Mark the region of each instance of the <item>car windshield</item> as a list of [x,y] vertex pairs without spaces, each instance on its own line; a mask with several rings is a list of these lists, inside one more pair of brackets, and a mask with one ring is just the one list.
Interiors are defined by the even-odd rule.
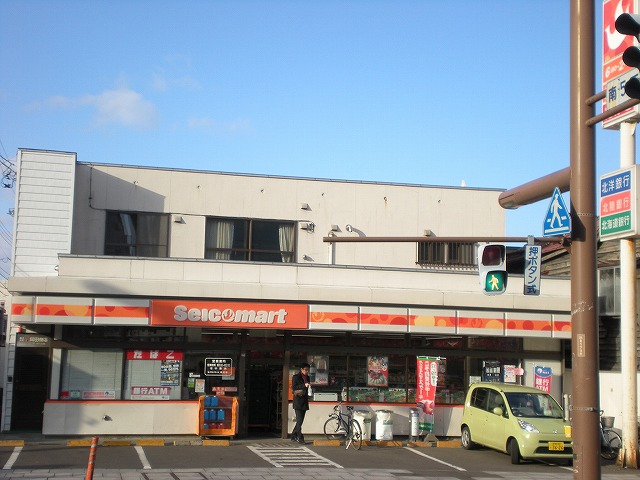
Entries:
[[543,392],[539,393],[517,393],[505,393],[512,413],[517,417],[557,418],[563,418],[563,411],[552,396]]

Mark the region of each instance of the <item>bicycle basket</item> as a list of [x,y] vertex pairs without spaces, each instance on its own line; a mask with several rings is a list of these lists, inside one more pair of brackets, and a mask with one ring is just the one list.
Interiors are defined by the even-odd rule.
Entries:
[[607,416],[602,416],[601,419],[601,423],[604,428],[613,428],[614,424],[615,417]]

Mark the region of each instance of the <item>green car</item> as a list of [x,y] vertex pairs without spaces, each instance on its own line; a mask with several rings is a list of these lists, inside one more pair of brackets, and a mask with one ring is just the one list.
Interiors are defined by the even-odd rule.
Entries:
[[512,463],[517,464],[523,459],[564,459],[570,462],[573,457],[573,445],[570,422],[564,420],[563,410],[552,396],[536,388],[512,384],[488,382],[479,382],[471,385],[466,397],[461,425],[461,442],[464,449],[471,449],[477,444],[510,454]]

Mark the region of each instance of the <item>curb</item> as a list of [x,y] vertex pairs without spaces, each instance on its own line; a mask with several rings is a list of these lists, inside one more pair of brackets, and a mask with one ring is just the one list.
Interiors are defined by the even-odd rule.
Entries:
[[[224,447],[253,443],[260,444],[260,441],[235,441],[231,439],[181,439],[147,438],[145,439],[106,439],[99,442],[99,446],[103,447],[122,446],[142,446],[151,447],[174,446],[191,446]],[[450,439],[434,441],[406,440],[363,440],[362,446],[386,448],[392,447],[429,448],[461,448],[461,443],[459,439]],[[25,445],[50,444],[50,442],[28,441],[16,439],[12,440],[0,440],[0,447],[24,447]],[[72,439],[59,442],[69,447],[91,447],[92,439]],[[321,438],[311,440],[312,446],[323,446],[336,447],[343,446],[342,440],[330,440]],[[285,439],[274,439],[274,441],[281,441]]]

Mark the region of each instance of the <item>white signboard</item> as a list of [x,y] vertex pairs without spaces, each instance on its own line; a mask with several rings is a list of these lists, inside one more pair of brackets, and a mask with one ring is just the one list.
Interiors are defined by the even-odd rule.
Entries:
[[524,286],[524,295],[540,295],[541,275],[541,253],[542,247],[538,245],[526,245],[525,250]]

